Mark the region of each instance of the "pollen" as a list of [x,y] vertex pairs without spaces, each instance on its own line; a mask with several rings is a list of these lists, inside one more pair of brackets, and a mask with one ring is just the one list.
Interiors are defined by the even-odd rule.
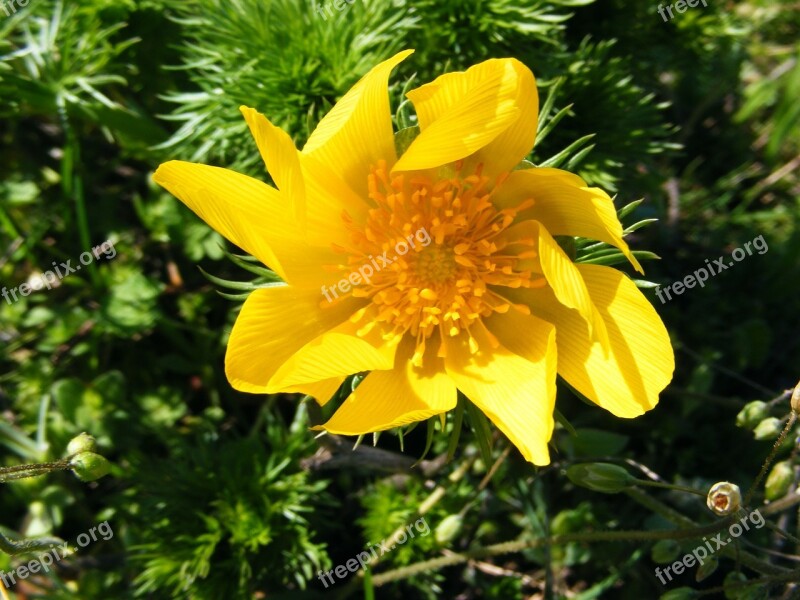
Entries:
[[369,264],[376,255],[389,258],[364,284],[353,288],[353,295],[371,300],[378,321],[389,324],[393,334],[407,334],[415,337],[416,349],[412,362],[419,367],[428,344],[434,344],[439,358],[445,355],[444,339],[467,333],[471,352],[477,352],[481,349],[469,329],[488,316],[514,309],[529,314],[527,306],[517,305],[504,297],[503,288],[528,288],[545,286],[541,274],[528,266],[537,255],[535,239],[517,239],[503,235],[514,222],[518,213],[534,203],[529,199],[513,209],[497,209],[489,199],[495,183],[481,173],[482,165],[466,175],[458,164],[448,176],[437,179],[418,173],[391,175],[384,161],[371,169],[368,179],[370,209],[365,224],[360,225],[345,217],[345,225],[351,233],[351,246],[337,250],[348,255],[346,264],[336,268],[354,270],[358,265]]

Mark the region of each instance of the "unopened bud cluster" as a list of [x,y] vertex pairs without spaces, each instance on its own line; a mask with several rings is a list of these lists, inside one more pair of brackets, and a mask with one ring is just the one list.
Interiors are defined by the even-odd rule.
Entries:
[[[765,441],[770,440],[774,440],[780,435],[784,428],[785,420],[777,417],[770,414],[770,405],[765,402],[758,400],[747,403],[738,414],[735,421],[738,426],[752,431],[755,439]],[[800,409],[800,389],[795,388],[792,398],[792,410],[799,414],[798,409]]]
[[110,470],[110,465],[109,461],[99,454],[96,453],[97,445],[94,437],[84,432],[72,439],[67,446],[67,452],[70,468],[78,478],[85,482],[89,482],[97,480],[108,474]]

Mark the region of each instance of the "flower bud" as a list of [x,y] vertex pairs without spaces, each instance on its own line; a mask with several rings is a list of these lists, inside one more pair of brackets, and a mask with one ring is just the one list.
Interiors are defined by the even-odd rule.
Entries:
[[420,133],[420,126],[412,126],[401,129],[394,134],[394,139],[397,156],[402,156],[408,148]]
[[672,563],[677,558],[681,551],[681,546],[677,541],[665,539],[658,542],[651,548],[651,557],[654,563],[663,564]]
[[67,456],[71,456],[83,452],[96,452],[96,441],[94,437],[84,431],[70,441],[67,447]]
[[777,438],[783,429],[781,420],[775,417],[771,417],[761,421],[755,429],[754,434],[755,439],[760,440],[769,440]]
[[69,462],[70,467],[78,478],[85,482],[90,482],[101,478],[110,472],[110,462],[102,456],[98,454],[90,452],[82,452],[71,458]]
[[789,491],[794,482],[794,470],[790,461],[783,461],[774,465],[765,482],[765,496],[767,500],[774,500],[785,496]]
[[711,511],[720,516],[726,516],[735,512],[740,508],[742,499],[740,490],[737,485],[727,482],[718,482],[711,487],[707,496],[707,506]]
[[767,403],[759,400],[747,403],[737,415],[736,420],[736,425],[743,428],[749,429],[753,429],[763,420],[769,417],[769,407]]
[[719,563],[716,557],[712,557],[705,560],[703,564],[699,566],[695,574],[695,579],[698,583],[703,581],[715,572]]
[[800,414],[800,382],[798,382],[794,389],[792,393],[790,402],[791,408],[794,413]]
[[574,465],[568,468],[566,473],[568,478],[575,484],[596,491],[606,493],[617,493],[629,487],[636,480],[624,468],[617,465],[606,463],[584,463]]
[[436,541],[440,544],[445,545],[452,541],[461,531],[463,523],[463,516],[456,514],[452,514],[444,518],[435,529],[434,534]]

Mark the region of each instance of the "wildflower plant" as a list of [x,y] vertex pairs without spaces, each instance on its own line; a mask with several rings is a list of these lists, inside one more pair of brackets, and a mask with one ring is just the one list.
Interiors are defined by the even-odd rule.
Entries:
[[[800,308],[795,282],[798,253],[798,10],[766,0],[718,3],[662,21],[652,4],[607,0],[122,0],[32,0],[0,8],[0,286],[17,287],[105,239],[113,239],[120,256],[103,268],[81,270],[58,287],[0,307],[0,597],[348,598],[698,597],[791,597],[797,585],[798,387],[792,391],[800,348],[791,332]],[[679,281],[704,261],[762,235],[770,243],[768,260],[744,264],[665,306],[657,302],[637,266],[655,283]],[[3,580],[61,538],[68,540],[108,519],[116,536],[22,581]],[[406,540],[407,527],[424,519],[431,534]],[[380,556],[352,570],[348,566],[369,547]],[[167,190],[175,192],[213,227],[198,219]]]
[[[370,371],[321,429],[335,434],[364,435],[443,415],[457,407],[460,392],[511,440],[527,460],[540,465],[549,464],[548,442],[553,434],[556,372],[588,399],[620,417],[634,417],[652,408],[672,375],[674,362],[667,332],[651,305],[628,277],[602,264],[621,254],[641,273],[640,263],[628,247],[610,197],[573,174],[551,167],[520,164],[532,150],[538,129],[538,94],[532,72],[515,59],[495,59],[446,75],[407,93],[419,123],[412,141],[396,149],[387,90],[391,70],[411,53],[407,50],[373,68],[324,117],[300,152],[287,134],[251,107],[241,109],[277,189],[251,178],[216,167],[176,161],[163,164],[153,177],[217,230],[271,268],[282,281],[256,290],[248,297],[231,334],[226,361],[227,378],[241,392],[303,392],[325,405],[349,375]],[[361,277],[365,280],[347,296],[319,300],[336,273],[345,277],[378,255],[386,268]],[[577,236],[612,246],[577,264],[568,253]],[[553,236],[569,237],[566,252]],[[412,243],[424,231],[430,244]]]

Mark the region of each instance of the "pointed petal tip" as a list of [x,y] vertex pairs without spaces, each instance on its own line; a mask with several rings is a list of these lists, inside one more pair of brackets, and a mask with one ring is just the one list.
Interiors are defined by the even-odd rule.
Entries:
[[169,171],[178,164],[183,161],[171,160],[160,164],[155,171],[152,176],[153,181],[164,187],[169,177]]

